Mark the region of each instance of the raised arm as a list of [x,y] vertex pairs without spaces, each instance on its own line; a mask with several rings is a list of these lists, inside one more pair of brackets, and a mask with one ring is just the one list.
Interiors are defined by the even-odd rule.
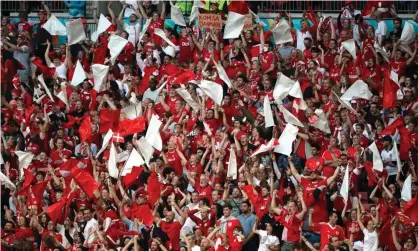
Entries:
[[331,176],[331,177],[327,179],[327,183],[328,187],[338,176],[340,171],[340,166],[338,166],[335,170],[333,176]]
[[289,155],[288,160],[290,168],[290,170],[292,174],[296,179],[300,184],[301,182],[301,176],[296,169],[293,162],[293,158],[290,156]]
[[124,12],[126,8],[127,5],[125,4],[127,3],[123,4],[123,7],[118,17],[118,21],[121,26],[125,25],[124,24],[123,18]]
[[51,44],[49,40],[47,40],[47,48],[44,55],[45,56],[45,60],[48,67],[52,64],[51,59],[50,61],[49,54],[48,56],[50,50]]
[[111,17],[111,21],[113,25],[117,25],[116,18],[116,16],[111,7],[112,3],[112,1],[109,1],[109,3],[107,7],[108,9],[109,14]]

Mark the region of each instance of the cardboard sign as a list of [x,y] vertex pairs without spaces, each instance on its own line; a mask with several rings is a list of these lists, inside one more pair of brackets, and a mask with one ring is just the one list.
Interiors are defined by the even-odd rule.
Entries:
[[198,23],[200,28],[206,27],[206,29],[214,29],[221,30],[223,25],[221,15],[215,14],[200,14],[198,18]]
[[253,17],[251,13],[250,13],[246,15],[245,14],[245,18],[243,30],[245,31],[253,28],[254,23],[253,22]]

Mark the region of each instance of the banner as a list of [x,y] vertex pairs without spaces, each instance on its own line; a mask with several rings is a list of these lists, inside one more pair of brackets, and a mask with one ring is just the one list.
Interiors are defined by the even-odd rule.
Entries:
[[214,29],[221,30],[223,25],[221,15],[215,14],[200,14],[198,18],[198,23],[200,28],[206,27],[204,28],[208,29]]

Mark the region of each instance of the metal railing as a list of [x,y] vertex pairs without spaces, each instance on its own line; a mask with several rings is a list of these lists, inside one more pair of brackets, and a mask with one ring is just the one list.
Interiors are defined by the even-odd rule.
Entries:
[[[276,13],[284,11],[295,12],[302,12],[308,10],[308,3],[314,11],[321,11],[326,13],[333,12],[340,12],[342,8],[346,6],[345,1],[299,1],[277,0],[270,1],[258,1],[258,6],[257,7],[259,13]],[[418,5],[417,5],[416,1],[395,1],[394,4],[397,13],[402,14],[415,14]],[[366,5],[367,1],[352,1],[353,6],[357,10],[363,10]],[[253,5],[257,3],[253,3]]]
[[[23,11],[32,12],[36,12],[41,8],[40,3],[40,1],[1,1],[1,8],[3,12],[18,12]],[[46,1],[46,3],[52,12],[66,12],[69,10],[68,9],[65,4],[64,1]]]

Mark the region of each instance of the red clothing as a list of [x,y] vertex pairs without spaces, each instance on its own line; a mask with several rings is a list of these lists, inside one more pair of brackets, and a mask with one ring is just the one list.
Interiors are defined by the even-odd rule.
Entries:
[[285,218],[286,217],[281,218],[281,219],[280,223],[287,228],[287,241],[290,242],[294,242],[296,243],[300,241],[301,225],[302,227],[303,221],[297,218],[296,215],[300,213],[298,211],[294,213]]
[[407,65],[405,60],[396,61],[395,59],[391,59],[390,62],[391,70],[392,70],[398,74],[400,76],[404,76],[405,74],[405,70]]
[[306,161],[305,165],[309,170],[313,171],[319,169],[319,168],[324,166],[324,158],[320,157],[316,158],[312,157]]
[[[335,168],[330,166],[324,166],[323,172],[323,176],[324,176],[328,178],[332,176],[334,174]],[[333,158],[331,154],[330,150],[325,150],[322,156],[323,157],[325,161],[332,161],[333,159]],[[336,158],[340,158],[341,154],[341,152],[337,149],[336,148],[333,152],[336,157]]]
[[64,148],[63,150],[52,150],[51,156],[52,164],[56,166],[61,164],[64,162],[62,158],[69,159],[72,153],[70,150]]
[[200,199],[206,198],[211,202],[212,200],[211,195],[212,191],[212,187],[209,185],[208,185],[205,187],[201,187],[199,182],[196,182],[195,186],[194,187],[195,189],[199,194]]
[[347,238],[350,238],[350,235],[354,230],[353,241],[358,241],[363,240],[363,235],[361,230],[360,227],[359,222],[358,224],[357,220],[350,220],[346,222],[345,222]]
[[192,59],[193,53],[192,55],[192,50],[190,46],[190,41],[188,36],[184,37],[180,37],[179,40],[180,53],[179,54],[179,60],[180,62],[184,62],[184,61],[188,62]]
[[205,221],[195,216],[195,212],[196,213],[200,210],[196,209],[195,210],[191,210],[188,214],[189,218],[194,221],[199,229],[201,229],[202,232],[204,236],[207,236],[209,233],[209,228],[213,227],[216,223],[216,216],[214,212],[214,211],[211,210],[210,213],[210,219],[205,220]]
[[[273,64],[275,67],[277,60],[277,56],[273,53],[275,52],[269,51],[271,52],[263,53],[260,56],[261,67],[263,72],[267,71]],[[277,77],[277,72],[278,71],[274,70],[269,73],[270,78],[271,77]]]
[[242,228],[240,221],[238,219],[231,217],[233,218],[226,221],[227,222],[222,222],[222,219],[221,219],[217,221],[217,225],[221,227],[221,232],[223,228],[223,224],[226,224],[226,229],[225,233],[230,241],[234,239],[234,237],[233,232],[235,228]]
[[307,206],[309,207],[313,207],[315,216],[312,220],[317,223],[320,222],[327,220],[328,216],[327,209],[327,204],[325,198],[324,191],[321,192],[320,196],[318,201],[315,201],[315,199],[313,195],[314,190],[319,187],[322,186],[327,185],[327,181],[326,180],[322,180],[312,181],[303,177],[301,179],[301,184],[304,189],[304,200]]
[[333,227],[328,223],[322,222],[318,224],[314,224],[313,229],[314,227],[315,231],[319,231],[321,236],[321,250],[326,245],[330,243],[330,238],[333,237],[338,237],[339,240],[343,240],[345,239],[345,235],[344,231],[342,227],[337,225]]
[[166,156],[168,160],[168,165],[173,168],[174,168],[176,175],[181,175],[183,171],[182,165],[181,163],[181,159],[177,152],[175,150],[173,151],[167,152]]

